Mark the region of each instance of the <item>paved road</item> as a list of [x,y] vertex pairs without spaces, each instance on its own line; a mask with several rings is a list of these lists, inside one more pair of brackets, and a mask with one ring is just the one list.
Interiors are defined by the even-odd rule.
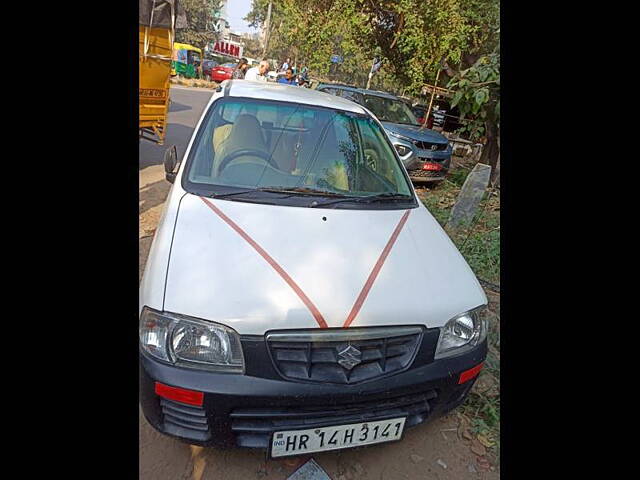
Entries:
[[[323,453],[312,457],[327,471],[333,480],[364,480],[429,479],[456,480],[467,479],[498,480],[500,471],[479,471],[476,456],[470,451],[468,442],[461,440],[456,433],[458,423],[455,413],[406,431],[401,442],[358,449]],[[144,480],[233,480],[257,479],[264,480],[284,480],[309,458],[282,460],[267,460],[265,452],[242,449],[220,450],[191,446],[160,434],[149,425],[140,411],[139,426],[139,479]],[[179,156],[183,154],[203,109],[211,95],[211,91],[171,88],[172,103],[165,147],[145,141],[140,141],[140,193],[139,197],[140,225],[139,239],[140,251],[139,267],[142,274],[155,229],[170,186],[165,180],[162,163],[164,151],[170,145],[177,144]]]
[[170,91],[171,102],[168,119],[167,134],[165,138],[165,144],[161,146],[148,141],[140,141],[139,152],[139,168],[142,169],[150,165],[162,164],[165,150],[174,143],[177,147],[179,157],[183,154],[192,134],[196,124],[213,92],[212,90],[172,87]]

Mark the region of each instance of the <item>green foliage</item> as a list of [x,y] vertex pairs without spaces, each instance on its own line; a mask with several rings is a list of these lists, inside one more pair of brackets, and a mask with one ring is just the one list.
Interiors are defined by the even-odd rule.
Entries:
[[245,57],[255,58],[259,58],[262,53],[262,47],[260,42],[258,39],[247,37],[249,36],[244,36],[243,39],[244,48],[243,52]]
[[458,187],[462,187],[467,177],[470,172],[470,170],[463,168],[456,168],[451,171],[447,178],[448,181],[454,184]]
[[177,42],[190,44],[203,50],[206,45],[216,40],[216,33],[213,28],[213,24],[216,16],[220,9],[221,0],[181,0],[181,3],[184,8],[187,20],[187,27],[176,30],[176,40]]
[[485,122],[491,122],[499,126],[500,114],[500,57],[498,53],[481,56],[470,68],[461,71],[448,83],[447,87],[456,90],[451,103],[452,107],[458,106],[463,117],[471,116],[471,121],[466,124],[465,129],[472,138],[478,138],[485,133]]
[[500,16],[500,0],[462,0],[460,3],[466,21],[469,26],[468,49],[468,53],[473,54],[490,52],[495,51],[498,46],[499,40]]
[[462,252],[465,258],[474,272],[487,281],[499,283],[500,275],[500,230],[491,230],[489,231],[474,231],[466,241]]
[[[309,66],[313,74],[323,76],[329,75],[336,80],[350,80],[361,87],[365,85],[373,57],[377,55],[384,60],[382,69],[374,77],[371,87],[398,92],[404,90],[410,94],[420,93],[425,83],[433,83],[444,62],[455,65],[462,64],[464,55],[482,50],[483,45],[492,45],[499,20],[499,0],[362,0],[274,0],[272,8],[271,32],[267,57],[281,59],[290,57]],[[269,0],[253,0],[252,9],[246,18],[254,26],[264,27]],[[329,62],[332,54],[342,55],[345,62],[336,67]]]

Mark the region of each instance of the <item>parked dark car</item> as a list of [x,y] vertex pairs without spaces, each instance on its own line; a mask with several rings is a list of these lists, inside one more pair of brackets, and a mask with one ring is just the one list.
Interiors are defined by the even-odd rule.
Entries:
[[[448,132],[453,132],[462,126],[459,120],[460,113],[457,107],[452,108],[447,100],[438,99],[432,107],[432,113],[427,124],[427,128],[439,127]],[[425,117],[429,106],[417,104],[412,107],[412,110],[417,119],[420,124],[424,123]]]
[[405,101],[397,96],[388,93],[334,84],[319,84],[317,90],[332,94],[350,100],[367,108],[381,121],[409,174],[412,181],[417,182],[437,182],[444,179],[450,167],[452,150],[447,138],[437,132],[423,127]]
[[212,70],[213,68],[218,66],[220,64],[216,61],[212,60],[204,60],[203,63],[203,73],[204,77],[208,80],[212,80]]

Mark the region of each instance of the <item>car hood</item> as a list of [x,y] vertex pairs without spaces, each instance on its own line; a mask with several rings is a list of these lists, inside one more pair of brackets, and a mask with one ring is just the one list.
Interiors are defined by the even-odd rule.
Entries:
[[[256,245],[271,258],[317,309],[328,327],[342,327],[347,319],[380,257],[406,210],[365,210],[325,209],[267,205],[208,199],[213,208],[198,196],[187,194],[180,203],[169,260],[163,310],[227,324],[242,334],[262,334],[271,329],[316,328],[320,325],[308,306],[271,263],[256,250]],[[425,208],[421,206],[411,210],[351,326],[372,326],[420,324],[437,328],[457,314],[486,303],[486,297],[474,275],[449,238]]]
[[417,126],[400,124],[388,122],[382,122],[383,126],[389,131],[395,133],[408,137],[414,140],[422,141],[432,143],[448,143],[448,139],[441,134],[435,131]]

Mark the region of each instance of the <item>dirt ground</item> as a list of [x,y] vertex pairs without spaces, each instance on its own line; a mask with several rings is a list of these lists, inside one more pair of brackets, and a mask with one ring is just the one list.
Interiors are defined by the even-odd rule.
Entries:
[[[139,426],[139,478],[145,480],[181,479],[188,480],[240,480],[251,479],[284,480],[304,462],[313,457],[333,480],[459,479],[497,480],[500,476],[497,461],[493,453],[480,451],[478,456],[478,447],[461,428],[461,416],[455,411],[446,416],[408,430],[400,442],[319,454],[293,459],[267,460],[265,452],[242,449],[224,450],[209,449],[187,445],[156,432],[146,421],[140,411]],[[170,185],[164,178],[163,165],[153,165],[140,169],[139,224],[139,264],[141,277],[151,243]],[[499,312],[499,298],[487,292],[492,307]],[[479,380],[474,388],[485,388]]]

